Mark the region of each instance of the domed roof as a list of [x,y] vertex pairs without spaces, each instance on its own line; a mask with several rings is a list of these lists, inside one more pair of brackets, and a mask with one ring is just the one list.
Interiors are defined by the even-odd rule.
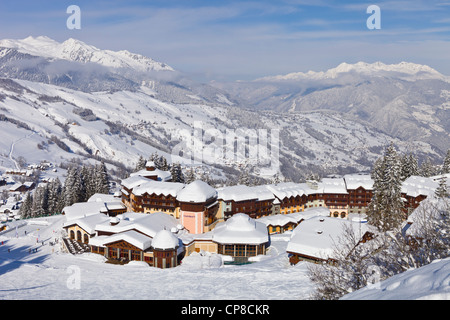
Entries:
[[154,237],[152,241],[152,247],[155,249],[163,249],[161,250],[170,249],[175,249],[179,244],[179,240],[173,233],[168,230],[162,229],[164,230],[159,231]]
[[177,196],[177,200],[183,202],[191,202],[200,203],[208,201],[209,199],[217,197],[217,191],[206,183],[200,180],[196,180],[189,184],[183,189],[179,192]]
[[242,213],[238,213],[229,218],[226,222],[226,228],[231,231],[251,231],[255,230],[256,227],[255,220],[250,218],[247,214]]

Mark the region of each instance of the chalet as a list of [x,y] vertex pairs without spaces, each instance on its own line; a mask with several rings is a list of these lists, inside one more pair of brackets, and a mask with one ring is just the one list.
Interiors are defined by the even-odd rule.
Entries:
[[147,161],[145,168],[145,169],[133,173],[129,176],[140,176],[151,180],[158,181],[170,181],[172,180],[172,176],[170,171],[166,171],[162,170],[156,168],[154,162],[152,161]]
[[23,183],[16,183],[9,188],[9,191],[12,192],[17,192],[24,193],[34,189],[35,185],[35,183],[33,182],[25,182]]
[[405,210],[408,215],[418,207],[421,201],[422,201],[428,197],[433,195],[439,184],[434,180],[432,178],[416,176],[411,176],[403,182],[401,191],[405,204]]
[[328,263],[335,260],[335,246],[343,235],[345,228],[351,229],[361,240],[360,242],[364,242],[372,238],[374,231],[366,224],[333,217],[316,216],[301,222],[294,230],[286,250],[289,256],[290,263],[295,264],[302,260],[317,263]]

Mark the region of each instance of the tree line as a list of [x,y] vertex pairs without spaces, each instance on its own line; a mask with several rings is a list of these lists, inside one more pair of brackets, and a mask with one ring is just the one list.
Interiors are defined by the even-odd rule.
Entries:
[[19,213],[22,219],[57,214],[61,213],[65,207],[78,202],[86,202],[90,197],[96,193],[108,194],[110,190],[110,181],[105,164],[102,162],[97,165],[85,165],[78,167],[73,166],[68,168],[67,176],[63,185],[58,178],[54,179],[48,183],[39,185],[35,190],[34,193],[28,192],[25,197],[23,202],[19,210]]

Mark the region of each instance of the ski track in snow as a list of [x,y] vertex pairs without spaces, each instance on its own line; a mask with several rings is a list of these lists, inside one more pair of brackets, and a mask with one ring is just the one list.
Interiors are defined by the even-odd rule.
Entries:
[[10,160],[14,163],[16,170],[20,170],[20,168],[17,162],[13,157],[12,154],[13,156],[14,147],[16,144],[17,143],[25,139],[27,139],[34,135],[37,132],[32,132],[26,136],[12,142],[10,148],[9,154],[8,156]]

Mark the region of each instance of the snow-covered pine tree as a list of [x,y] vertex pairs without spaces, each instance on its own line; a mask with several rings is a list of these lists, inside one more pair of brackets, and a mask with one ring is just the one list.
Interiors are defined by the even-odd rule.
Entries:
[[410,176],[414,176],[419,175],[419,170],[418,159],[412,154],[410,154],[409,157],[409,164]]
[[169,170],[169,166],[167,160],[164,156],[160,156],[158,162],[158,164],[155,163],[158,169],[165,171],[167,171]]
[[196,180],[196,175],[193,168],[188,168],[187,170],[186,168],[186,173],[184,177],[184,181],[187,185],[188,184]]
[[106,167],[104,162],[103,161],[98,165],[96,165],[95,170],[94,180],[95,186],[95,193],[109,194],[109,178]]
[[48,213],[51,214],[56,214],[61,213],[62,209],[62,189],[63,191],[62,185],[59,179],[60,178],[56,178],[51,181],[48,186]]
[[413,175],[418,175],[418,167],[417,158],[411,153],[409,154],[404,154],[401,158],[401,180],[404,181],[408,178]]
[[368,209],[367,215],[369,223],[375,226],[380,230],[387,231],[396,227],[404,220],[403,203],[401,196],[401,188],[402,184],[401,177],[400,159],[392,142],[387,148],[384,156],[381,160],[377,160],[372,173],[372,179],[374,180],[373,191],[373,197]]
[[170,170],[172,177],[172,182],[179,182],[184,183],[185,181],[185,180],[181,167],[182,166],[178,163],[173,163]]
[[27,193],[21,206],[20,205],[19,214],[21,217],[21,219],[26,219],[31,217],[31,214],[33,199],[31,192],[27,192]]
[[420,175],[424,177],[430,177],[436,174],[436,169],[432,163],[430,158],[428,156],[422,163],[420,167]]
[[145,169],[146,163],[146,161],[142,155],[141,154],[137,162],[135,169],[136,172],[141,170]]
[[238,184],[243,185],[250,186],[251,184],[251,179],[249,174],[247,170],[245,168],[240,174],[238,178]]
[[373,195],[371,201],[368,206],[367,215],[367,219],[369,224],[376,226],[381,225],[381,216],[379,213],[379,209],[382,205],[382,200],[383,194],[381,190],[383,189],[382,186],[384,168],[385,164],[383,158],[379,157],[375,162],[371,172],[371,177],[374,181],[373,186]]
[[450,173],[450,148],[447,152],[446,156],[445,156],[441,170],[442,175],[443,174]]
[[69,206],[75,203],[80,202],[80,193],[81,185],[80,176],[77,168],[75,167],[70,167],[68,170],[67,176],[64,185],[63,197],[64,201],[64,206]]
[[443,176],[439,178],[439,184],[435,191],[435,196],[439,198],[447,198],[449,195],[449,193],[447,189],[447,180],[445,175],[441,175]]
[[32,214],[31,212],[32,217],[40,217],[48,214],[48,189],[47,185],[43,185],[36,188],[36,189],[34,193],[32,205],[31,210]]

